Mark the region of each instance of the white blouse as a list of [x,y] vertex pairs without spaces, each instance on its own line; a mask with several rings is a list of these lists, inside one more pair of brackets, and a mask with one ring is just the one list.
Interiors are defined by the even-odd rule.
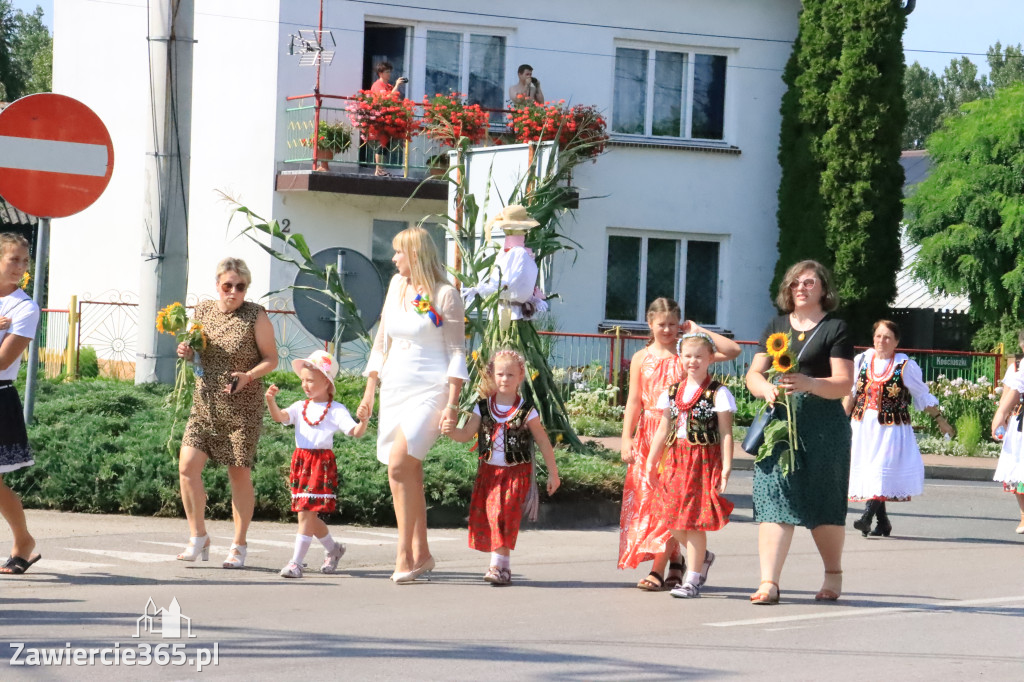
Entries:
[[[894,354],[893,368],[906,361],[902,375],[904,385],[909,391],[912,397],[914,408],[919,411],[931,406],[939,406],[939,401],[931,393],[923,378],[923,374],[919,365],[905,354],[898,352]],[[866,362],[873,361],[872,371],[878,376],[883,371],[890,361],[875,358],[876,353],[875,349],[869,349],[854,357],[854,385],[851,391],[851,396],[856,396],[856,388],[857,380]]]

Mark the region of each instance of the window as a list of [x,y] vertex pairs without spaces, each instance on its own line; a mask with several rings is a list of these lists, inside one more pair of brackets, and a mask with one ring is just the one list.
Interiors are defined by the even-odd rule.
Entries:
[[[470,104],[479,104],[485,108],[502,109],[504,104],[505,37],[499,36],[432,30],[426,30],[426,67],[424,93],[428,98],[438,93],[462,92],[466,94]],[[501,113],[491,113],[492,123],[501,123]]]
[[[408,227],[408,223],[401,221],[379,220],[373,220],[371,259],[381,276],[386,287],[396,272],[392,259],[394,252],[392,241],[397,234]],[[431,236],[443,264],[446,264],[446,234],[444,229],[440,224],[427,222],[422,225]]]
[[608,236],[605,318],[613,321],[645,322],[646,309],[653,300],[662,296],[672,298],[680,302],[685,318],[703,324],[716,325],[718,321],[718,297],[720,241],[646,236],[613,235]]
[[689,52],[617,47],[616,51],[612,127],[614,133],[662,137],[717,140],[724,140],[725,87],[727,56]]

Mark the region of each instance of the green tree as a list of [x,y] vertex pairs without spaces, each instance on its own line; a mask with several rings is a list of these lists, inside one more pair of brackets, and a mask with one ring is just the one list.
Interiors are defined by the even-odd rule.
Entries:
[[902,215],[901,193],[903,173],[899,158],[906,113],[902,95],[904,70],[901,39],[907,18],[898,4],[885,0],[804,0],[795,49],[783,77],[791,85],[783,100],[779,158],[783,171],[779,194],[779,257],[772,292],[787,267],[803,258],[816,258],[833,269],[845,314],[856,335],[865,339],[872,320],[884,314],[895,293],[895,277],[900,264],[899,225]]
[[962,57],[951,61],[950,65],[946,67],[943,74],[940,91],[943,102],[944,116],[956,115],[960,110],[963,104],[992,96],[992,86],[985,75],[978,77],[978,67],[967,57]]
[[1021,44],[1015,46],[1007,45],[1004,51],[998,40],[987,52],[986,58],[990,68],[990,80],[994,88],[998,89],[1024,82],[1024,56]]
[[926,67],[923,67],[916,61],[906,69],[904,80],[904,96],[907,112],[907,122],[903,130],[902,145],[904,149],[923,149],[926,138],[938,127],[943,111],[943,105],[940,94],[941,90],[941,82],[939,76]]
[[996,340],[1019,328],[1024,315],[1024,191],[1021,180],[1024,169],[1024,84],[997,90],[994,97],[966,104],[961,115],[949,119],[928,141],[933,170],[906,201],[908,213],[907,231],[911,239],[921,247],[915,265],[916,273],[934,292],[968,296],[971,316],[983,325],[974,342],[977,348],[991,348]]
[[0,100],[11,101],[28,94],[50,91],[52,79],[52,38],[42,19],[43,11],[38,5],[33,13],[26,14],[20,10],[12,10],[9,0],[0,0]]

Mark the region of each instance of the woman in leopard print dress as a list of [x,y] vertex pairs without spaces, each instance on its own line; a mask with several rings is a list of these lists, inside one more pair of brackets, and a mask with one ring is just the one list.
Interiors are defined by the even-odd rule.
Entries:
[[[263,417],[263,382],[259,379],[277,366],[277,353],[273,328],[264,307],[243,300],[252,276],[241,259],[227,258],[218,265],[216,278],[219,300],[199,302],[193,313],[207,337],[207,345],[199,360],[203,372],[196,379],[192,410],[185,431],[179,458],[179,475],[183,505],[190,528],[190,543],[177,558],[184,561],[208,560],[210,540],[204,526],[206,495],[201,475],[207,459],[228,467],[235,530],[233,543],[223,563],[224,568],[242,568],[246,555],[246,533],[253,514],[254,496],[251,473]],[[194,360],[192,349],[186,344],[179,344],[178,356]]]

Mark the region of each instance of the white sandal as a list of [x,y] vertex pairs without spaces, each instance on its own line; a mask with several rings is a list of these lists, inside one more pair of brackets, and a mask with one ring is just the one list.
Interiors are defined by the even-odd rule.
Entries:
[[346,545],[342,543],[336,543],[334,551],[326,553],[323,565],[321,566],[320,571],[323,574],[332,574],[336,572],[338,564],[340,560],[346,552]]
[[228,555],[223,562],[222,567],[226,569],[236,569],[244,567],[247,549],[247,545],[238,545],[233,543],[230,547]]
[[189,542],[184,551],[176,556],[177,560],[182,561],[193,562],[200,558],[204,561],[208,561],[211,542],[208,534],[203,536],[191,537]]
[[280,577],[293,578],[303,578],[303,568],[294,562],[289,562],[279,573]]

